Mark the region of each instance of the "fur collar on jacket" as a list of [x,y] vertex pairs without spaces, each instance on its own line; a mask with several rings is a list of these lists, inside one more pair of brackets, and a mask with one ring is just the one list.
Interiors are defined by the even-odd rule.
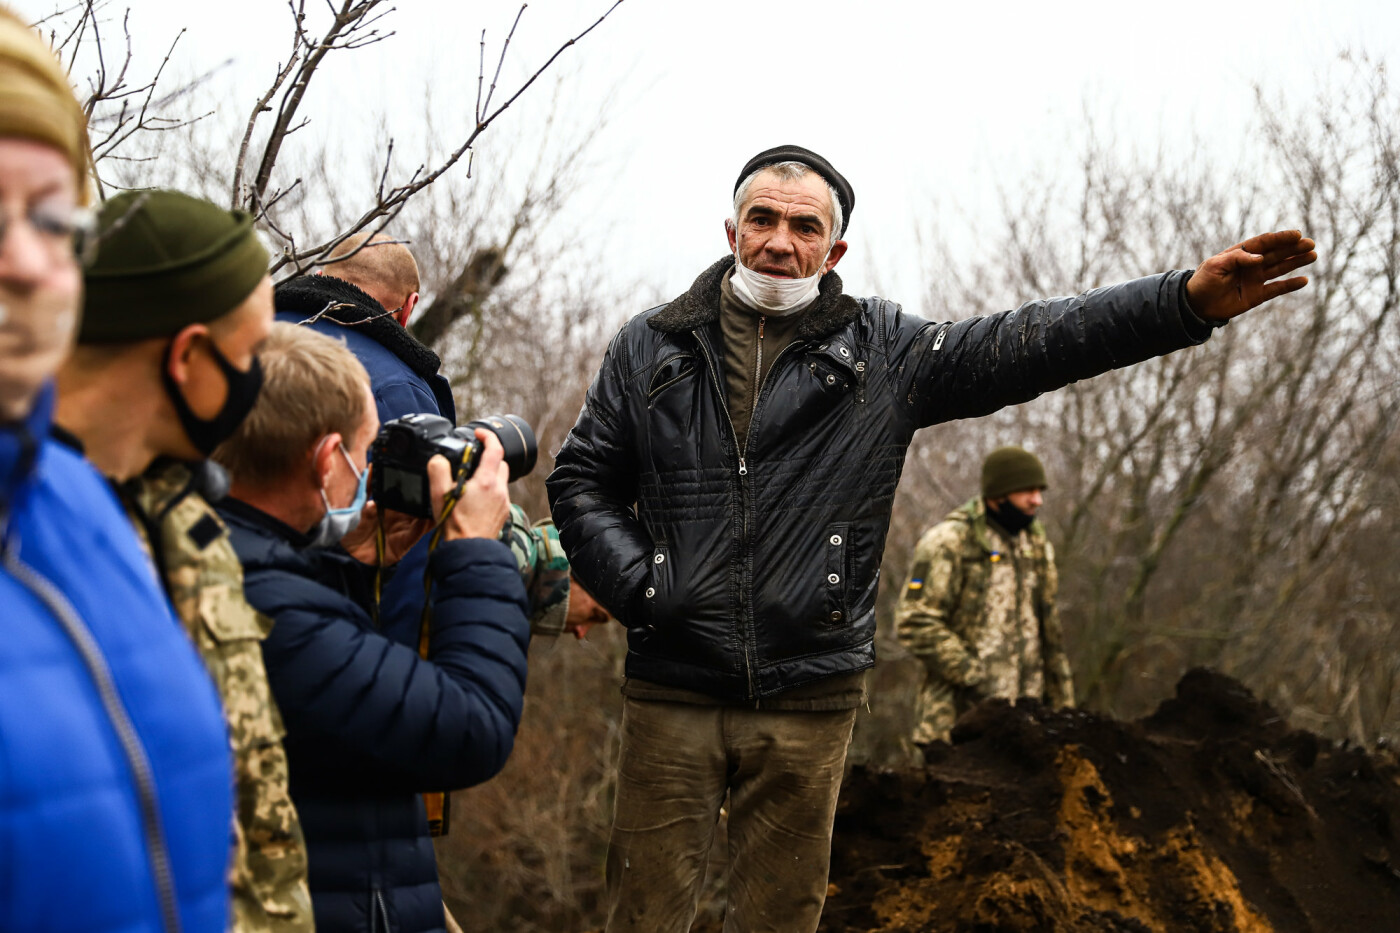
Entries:
[[442,365],[438,355],[417,340],[395,321],[377,301],[355,285],[330,275],[304,275],[286,281],[277,286],[275,293],[276,311],[303,314],[307,319],[324,311],[330,304],[342,305],[327,312],[323,318],[352,328],[377,342],[393,353],[425,381],[436,375]]
[[[695,281],[691,288],[648,319],[649,327],[667,333],[685,332],[718,320],[720,316],[719,304],[721,283],[734,264],[734,255],[727,255],[703,272]],[[801,339],[818,339],[833,333],[858,318],[863,310],[859,301],[843,293],[841,278],[833,270],[821,279],[818,297],[803,313],[795,335]]]

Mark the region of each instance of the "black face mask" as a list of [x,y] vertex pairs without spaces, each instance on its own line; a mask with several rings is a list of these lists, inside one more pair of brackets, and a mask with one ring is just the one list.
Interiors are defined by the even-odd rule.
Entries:
[[1008,500],[995,507],[987,505],[986,510],[988,515],[999,525],[1004,529],[1014,535],[1026,528],[1036,519],[1033,515],[1029,515],[1016,507]]
[[197,417],[190,408],[179,386],[170,374],[170,360],[173,344],[168,347],[162,371],[162,378],[167,394],[175,408],[181,424],[194,447],[207,457],[224,441],[232,436],[254,405],[263,384],[263,374],[259,359],[255,355],[248,370],[240,370],[233,366],[211,339],[209,345],[213,358],[223,373],[227,384],[227,397],[220,411],[211,420]]

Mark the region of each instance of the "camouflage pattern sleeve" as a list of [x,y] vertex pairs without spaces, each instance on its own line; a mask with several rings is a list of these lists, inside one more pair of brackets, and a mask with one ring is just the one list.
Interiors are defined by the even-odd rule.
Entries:
[[1055,707],[1071,707],[1076,705],[1071,671],[1064,643],[1062,626],[1058,610],[1058,575],[1053,548],[1047,540],[1045,544],[1045,566],[1042,573],[1043,587],[1040,601],[1042,654],[1044,669],[1044,702]]
[[190,468],[170,462],[122,485],[127,507],[150,552],[164,572],[164,585],[174,608],[209,671],[223,703],[235,768],[236,802],[230,870],[233,933],[310,933],[314,927],[305,840],[290,793],[290,776],[283,741],[285,729],[264,669],[261,646],[273,623],[247,603],[243,593],[243,570],[222,522],[207,501],[193,490]]
[[531,605],[531,628],[533,634],[557,636],[565,630],[569,601],[570,568],[552,520],[545,519],[532,526],[527,515],[520,506],[512,503],[507,542],[516,558]]
[[902,646],[923,661],[931,677],[959,687],[975,686],[985,678],[985,671],[982,663],[950,625],[956,608],[957,595],[962,587],[962,524],[946,520],[927,532],[916,545],[910,570],[896,608],[896,634]]

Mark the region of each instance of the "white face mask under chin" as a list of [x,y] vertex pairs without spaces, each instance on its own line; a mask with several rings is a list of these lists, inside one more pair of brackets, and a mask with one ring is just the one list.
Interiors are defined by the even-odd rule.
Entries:
[[736,270],[731,282],[736,294],[746,305],[771,315],[782,316],[803,310],[815,301],[818,295],[822,275],[820,271],[830,254],[830,246],[816,274],[804,278],[790,279],[776,278],[748,269],[739,258],[738,234],[736,229],[735,266]]

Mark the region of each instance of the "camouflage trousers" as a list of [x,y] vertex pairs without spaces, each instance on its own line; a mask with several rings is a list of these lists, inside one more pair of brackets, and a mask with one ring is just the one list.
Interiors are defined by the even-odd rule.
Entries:
[[834,814],[856,711],[764,711],[745,708],[644,701],[627,697],[624,708],[615,817],[607,860],[608,933],[687,933],[695,916],[718,818],[728,793],[729,873],[725,933],[809,933],[816,930],[826,895]]

